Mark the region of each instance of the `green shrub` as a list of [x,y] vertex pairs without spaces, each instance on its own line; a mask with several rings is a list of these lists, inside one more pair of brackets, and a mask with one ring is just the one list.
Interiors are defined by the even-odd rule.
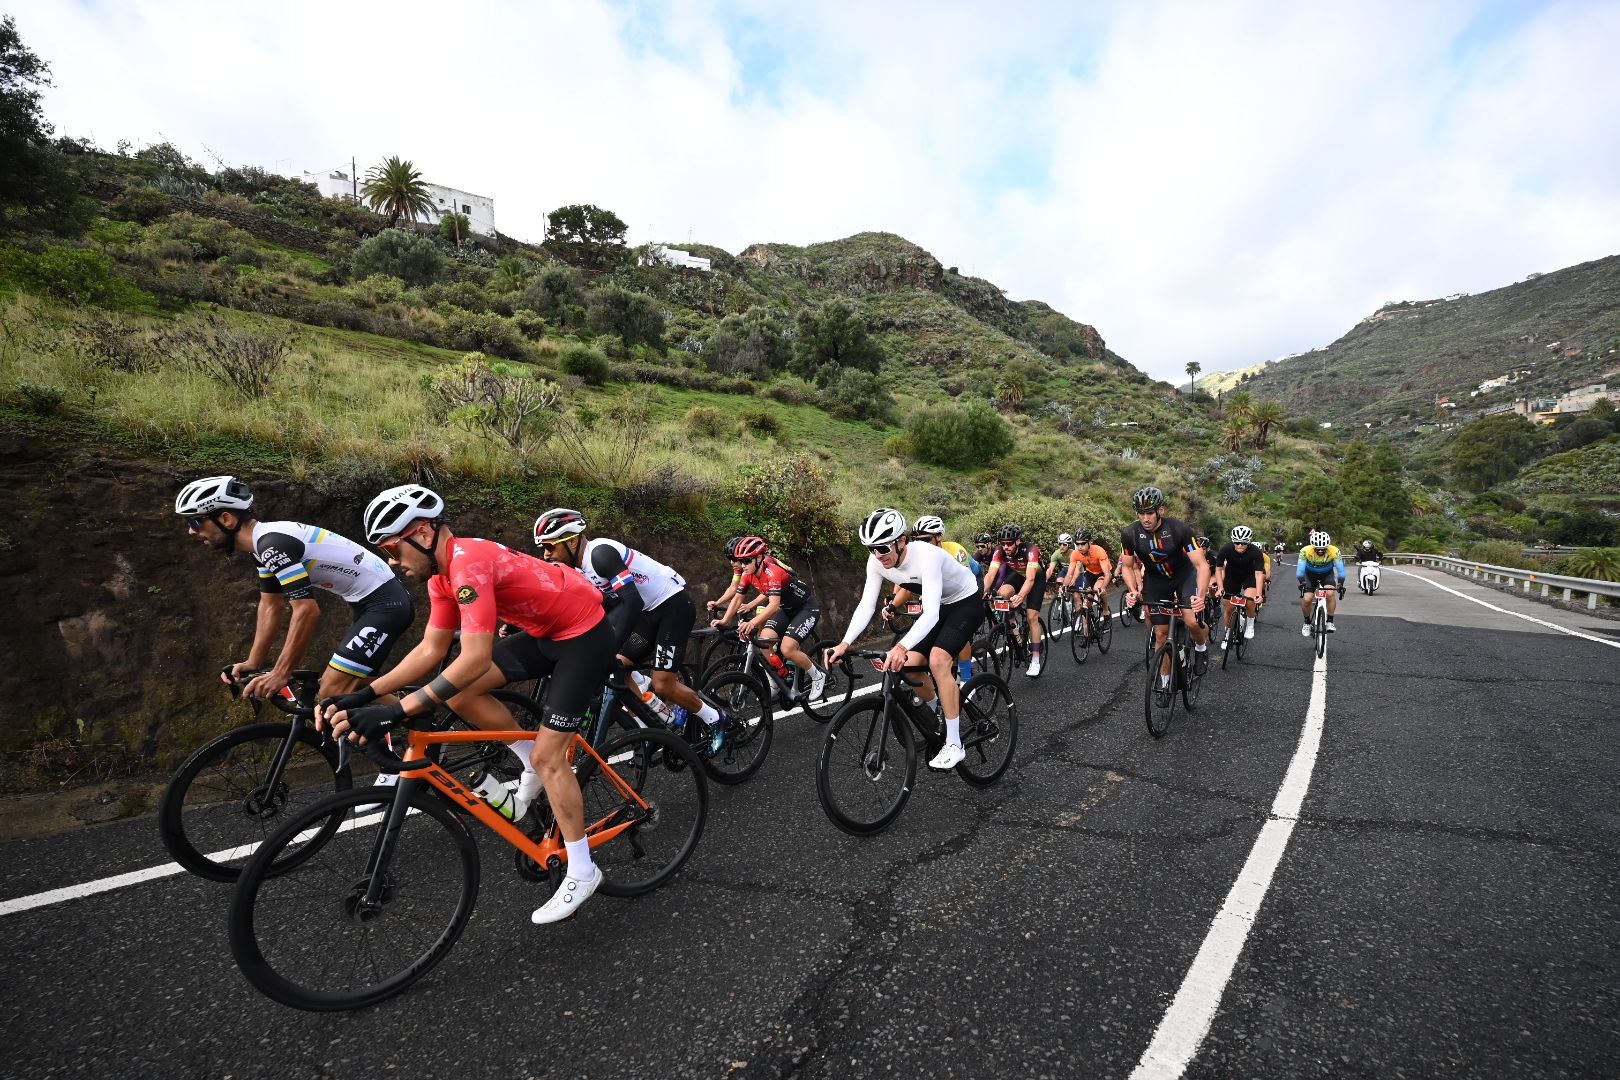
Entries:
[[388,229],[361,243],[356,249],[350,261],[351,274],[357,279],[379,274],[395,277],[408,284],[419,287],[431,284],[443,274],[446,263],[445,256],[429,237],[406,230]]
[[18,286],[75,304],[88,304],[132,310],[153,311],[156,307],[156,298],[115,271],[107,259],[92,250],[53,245],[37,253],[16,247],[0,246],[0,292]]
[[965,404],[951,404],[922,407],[912,414],[906,425],[906,433],[914,455],[920,460],[957,469],[965,469],[984,465],[1010,452],[1015,444],[1011,429],[999,415],[981,401]]
[[109,210],[112,217],[122,220],[149,224],[173,212],[175,204],[170,197],[152,188],[143,186],[128,189],[110,204]]
[[732,483],[733,497],[749,509],[749,527],[754,528],[776,548],[799,552],[811,552],[848,543],[848,536],[839,516],[837,500],[831,492],[825,472],[813,459],[805,455],[785,455],[763,464],[746,464],[740,467]]
[[662,350],[665,325],[663,313],[651,297],[613,286],[609,286],[593,291],[587,305],[587,326],[597,334],[616,334],[628,347],[641,342]]
[[583,275],[573,267],[549,266],[541,270],[534,281],[526,286],[513,302],[513,308],[532,311],[558,326],[575,325],[582,315],[587,299]]
[[802,379],[790,375],[781,378],[759,391],[760,395],[772,400],[791,405],[803,405],[815,400],[817,392],[814,386]]
[[703,345],[700,354],[704,365],[711,371],[722,374],[741,374],[755,377],[768,376],[786,367],[792,356],[790,328],[788,324],[758,306],[743,315],[727,315]]
[[[148,240],[159,245],[160,251],[173,252],[175,248],[174,241],[183,244],[190,260],[212,260],[224,258],[237,249],[254,246],[251,235],[218,219],[198,216],[187,212],[181,212],[170,215],[147,228]],[[165,257],[176,257],[167,253]]]
[[465,355],[460,362],[433,375],[430,382],[447,419],[480,436],[499,439],[519,452],[547,440],[557,428],[561,390],[533,369],[515,365],[492,363],[484,355],[475,352]]
[[16,386],[16,392],[25,408],[42,415],[56,412],[66,398],[67,390],[56,385],[29,381],[20,381]]
[[572,344],[563,348],[557,358],[558,369],[565,374],[580,377],[587,385],[602,386],[610,377],[609,363],[605,355],[597,349],[581,344]]
[[509,359],[524,360],[529,358],[527,345],[514,326],[495,314],[477,314],[452,308],[446,317],[443,335],[449,347],[459,351],[488,353]]
[[1478,562],[1523,569],[1528,569],[1532,559],[1523,554],[1523,545],[1505,540],[1484,540],[1474,542],[1464,546],[1461,553],[1462,558]]
[[1607,581],[1620,581],[1620,548],[1612,547],[1588,549],[1565,558],[1562,572],[1571,576]]
[[719,438],[728,433],[731,425],[725,413],[713,406],[692,406],[686,413],[683,419],[683,428],[689,437]]
[[532,342],[538,342],[544,337],[548,328],[547,321],[542,317],[530,311],[520,309],[513,312],[508,321],[513,328],[525,338]]
[[744,410],[740,415],[741,424],[748,430],[758,434],[774,436],[780,434],[782,429],[780,421],[776,414],[770,410],[759,407],[755,407]]
[[819,404],[828,413],[838,418],[889,423],[893,418],[896,403],[880,377],[864,371],[846,368],[819,394]]

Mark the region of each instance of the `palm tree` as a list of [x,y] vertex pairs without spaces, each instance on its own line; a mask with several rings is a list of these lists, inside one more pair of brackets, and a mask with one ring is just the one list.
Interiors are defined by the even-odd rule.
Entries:
[[1222,428],[1222,437],[1226,442],[1231,452],[1236,453],[1241,449],[1243,442],[1255,428],[1246,417],[1232,417],[1226,421]]
[[1224,414],[1230,417],[1251,417],[1255,404],[1252,395],[1246,391],[1237,390],[1222,396],[1220,400],[1222,408]]
[[1194,361],[1187,363],[1186,370],[1189,376],[1189,394],[1195,391],[1196,376],[1201,372],[1202,368],[1199,362]]
[[1256,429],[1257,439],[1256,447],[1264,450],[1270,429],[1284,421],[1285,415],[1280,404],[1273,401],[1263,401],[1253,406],[1247,417]]
[[426,185],[412,164],[395,156],[387,158],[381,165],[373,166],[361,188],[361,195],[373,211],[388,214],[390,228],[395,227],[401,216],[412,222],[431,216],[435,209]]
[[1566,558],[1562,570],[1572,576],[1609,581],[1620,581],[1620,548],[1611,547],[1582,550]]
[[495,291],[503,293],[516,292],[526,288],[533,278],[532,268],[526,261],[516,255],[509,255],[502,258],[490,280],[490,285]]
[[1021,373],[1013,372],[1006,375],[995,390],[997,402],[1010,411],[1016,411],[1027,397],[1028,382]]

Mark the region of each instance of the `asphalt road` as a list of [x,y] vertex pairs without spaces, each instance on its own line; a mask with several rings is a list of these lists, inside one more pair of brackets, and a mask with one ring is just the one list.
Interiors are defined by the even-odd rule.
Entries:
[[[598,897],[574,920],[540,929],[527,921],[537,898],[497,843],[485,843],[483,888],[469,928],[447,960],[404,996],[358,1014],[307,1015],[264,1000],[234,969],[223,935],[229,889],[180,874],[0,916],[8,941],[0,987],[0,1076],[370,1077],[1129,1076],[1160,1031],[1214,923],[1241,927],[1231,976],[1210,986],[1213,1014],[1184,1071],[1194,1077],[1620,1076],[1620,650],[1478,605],[1422,580],[1612,642],[1620,625],[1571,614],[1430,571],[1387,571],[1381,594],[1346,600],[1327,656],[1319,748],[1292,834],[1254,910],[1221,919],[1298,751],[1312,697],[1313,657],[1283,581],[1245,664],[1208,675],[1198,711],[1156,742],[1142,724],[1141,629],[1116,632],[1113,653],[1078,668],[1061,647],[1041,680],[1012,679],[1023,725],[1016,763],[999,787],[976,792],[950,776],[923,775],[903,817],[883,836],[859,841],[833,829],[817,804],[812,773],[821,729],[801,717],[783,721],[767,767],[743,788],[715,790],[703,846],[672,885],[639,900]],[[0,845],[0,900],[164,864],[150,819]]]

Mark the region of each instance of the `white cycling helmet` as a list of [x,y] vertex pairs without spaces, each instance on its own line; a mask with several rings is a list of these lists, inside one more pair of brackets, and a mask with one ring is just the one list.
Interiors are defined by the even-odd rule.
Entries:
[[533,534],[535,545],[540,545],[554,542],[578,535],[586,529],[585,518],[577,511],[561,507],[551,509],[541,514],[534,523]]
[[1059,535],[1057,539],[1059,546],[1071,546],[1074,542],[1074,538],[1070,533],[1064,532]]
[[1238,525],[1231,530],[1230,541],[1235,544],[1240,543],[1251,543],[1253,539],[1253,531],[1248,525]]
[[246,484],[227,474],[199,479],[185,486],[176,498],[175,514],[187,517],[207,517],[219,511],[228,510],[235,512],[251,511],[253,504],[253,495]]
[[1309,533],[1308,540],[1308,545],[1320,549],[1324,549],[1331,544],[1331,540],[1330,536],[1326,531],[1320,530],[1315,530]]
[[417,521],[436,521],[443,516],[445,505],[441,497],[427,487],[417,484],[406,484],[390,488],[382,492],[371,501],[364,512],[363,521],[367,542],[375,545],[404,531]]
[[917,536],[942,536],[945,530],[943,521],[940,517],[933,515],[924,515],[919,517],[912,527],[912,535]]
[[881,508],[872,512],[860,527],[858,537],[861,545],[868,547],[893,543],[909,535],[908,524],[904,515],[892,508]]

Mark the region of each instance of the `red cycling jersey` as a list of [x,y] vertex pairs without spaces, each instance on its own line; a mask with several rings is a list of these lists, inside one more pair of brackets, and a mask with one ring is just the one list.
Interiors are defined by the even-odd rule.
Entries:
[[762,561],[761,568],[757,573],[751,572],[742,576],[739,582],[739,595],[746,589],[753,588],[767,596],[777,596],[782,610],[793,611],[802,606],[810,594],[809,586],[793,572],[792,568],[781,563],[771,556],[766,556]]
[[455,538],[443,573],[431,577],[427,585],[431,606],[429,627],[471,633],[495,633],[497,621],[510,623],[541,639],[567,640],[585,633],[603,618],[601,593],[581,574],[568,567],[516,552],[494,541],[472,538]]

